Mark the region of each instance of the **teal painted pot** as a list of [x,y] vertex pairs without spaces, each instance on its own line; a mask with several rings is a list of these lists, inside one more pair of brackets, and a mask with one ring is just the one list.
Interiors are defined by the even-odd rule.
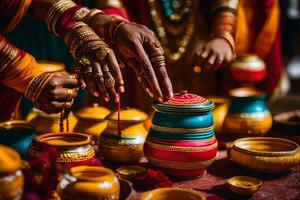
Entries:
[[27,155],[27,149],[30,144],[35,137],[35,129],[28,122],[20,120],[11,120],[13,121],[8,121],[0,123],[0,143],[15,149],[21,156],[22,159],[26,159]]
[[239,137],[252,136],[261,136],[267,133],[267,131],[271,128],[272,124],[272,116],[270,112],[267,107],[266,100],[266,94],[261,91],[257,89],[248,87],[242,88],[237,88],[230,91],[229,93],[231,97],[231,102],[229,106],[228,112],[225,118],[224,123],[224,132],[231,133]]
[[179,178],[191,178],[200,176],[204,174],[206,168],[213,162],[217,152],[217,143],[214,132],[213,121],[213,117],[211,111],[214,107],[214,103],[198,95],[183,92],[183,93],[174,95],[174,97],[163,103],[154,105],[155,111],[152,121],[151,127],[144,146],[144,152],[150,164],[159,168],[169,175]]

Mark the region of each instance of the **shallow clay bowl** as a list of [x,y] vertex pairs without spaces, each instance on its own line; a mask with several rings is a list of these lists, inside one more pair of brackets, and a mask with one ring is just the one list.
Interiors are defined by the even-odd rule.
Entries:
[[258,172],[270,172],[270,173],[287,171],[296,165],[300,164],[300,157],[299,146],[295,143],[289,140],[284,139],[280,138],[264,137],[251,137],[239,139],[234,142],[230,151],[230,156],[231,160],[242,166]]
[[274,121],[277,128],[279,128],[280,132],[281,132],[284,134],[296,134],[300,136],[300,110],[293,110],[291,111],[285,112],[278,114],[274,116]]
[[227,180],[228,186],[231,191],[238,194],[243,195],[250,195],[254,193],[259,189],[263,182],[258,179],[252,177],[242,176],[236,176]]
[[153,190],[143,193],[140,199],[141,200],[205,200],[206,198],[199,192],[197,192],[190,190],[175,188],[161,188]]

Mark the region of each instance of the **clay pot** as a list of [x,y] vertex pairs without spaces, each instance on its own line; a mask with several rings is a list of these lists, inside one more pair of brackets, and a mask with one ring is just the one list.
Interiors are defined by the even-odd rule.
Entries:
[[118,180],[114,173],[109,169],[104,167],[86,166],[79,166],[70,169],[70,174],[66,174],[58,186],[57,191],[62,200],[73,200],[94,199],[118,199],[120,191],[120,185]]
[[10,200],[21,199],[23,191],[24,179],[21,169],[21,160],[19,155],[15,150],[5,146],[1,145],[0,146],[0,196],[0,200]]
[[[55,133],[60,131],[60,126],[59,128],[60,120],[60,114],[47,114],[41,111],[34,108],[28,115],[26,118],[26,122],[27,121],[34,127],[35,127],[37,134],[51,133]],[[75,116],[74,116],[72,112],[70,112],[68,117],[69,123],[69,132],[73,132],[75,126],[77,122],[77,120]],[[65,124],[64,130],[66,130],[66,119],[64,119],[64,126]]]
[[204,195],[202,193],[190,190],[177,188],[161,188],[153,190],[143,193],[140,199],[143,200],[184,200],[204,200],[206,199]]
[[0,123],[0,136],[1,144],[6,145],[10,147],[15,149],[21,156],[22,159],[26,159],[27,155],[27,149],[30,144],[34,138],[35,136],[35,130],[32,125],[25,121],[19,120],[9,120],[11,121],[7,121]]
[[92,135],[95,143],[98,143],[99,137],[101,133],[105,130],[107,126],[107,122],[105,118],[110,112],[107,108],[98,106],[98,105],[99,104],[95,103],[90,107],[85,107],[80,109],[73,114],[78,118],[78,122],[75,127],[74,130],[75,132],[86,133]]
[[237,59],[230,64],[230,72],[233,79],[239,82],[246,83],[254,83],[262,81],[265,78],[266,74],[266,67],[264,61],[256,55],[254,54],[242,54],[237,57]]
[[61,166],[65,168],[70,168],[74,166],[83,165],[94,164],[95,160],[95,152],[90,144],[91,140],[91,137],[85,134],[75,133],[50,133],[42,135],[36,137],[31,144],[28,149],[28,153],[29,159],[33,159],[39,156],[41,152],[41,150],[45,144],[56,147],[59,153],[58,157],[56,158],[56,162]]
[[120,134],[118,128],[118,112],[113,112],[105,118],[108,122],[108,126],[106,130],[101,134],[99,141],[99,151],[102,156],[107,160],[124,163],[137,162],[142,158],[143,154],[143,146],[148,132],[144,125],[144,121],[148,119],[148,115],[140,110],[132,108],[126,108],[121,110],[120,115]]
[[227,113],[230,101],[230,100],[224,97],[222,97],[212,96],[207,98],[215,104],[215,106],[214,110],[212,110],[214,125],[214,127],[216,134],[221,134],[222,129],[225,117]]
[[231,102],[226,116],[223,124],[224,132],[228,133],[237,137],[259,136],[263,136],[268,132],[272,125],[272,116],[270,112],[267,107],[265,100],[266,96],[263,92],[259,90],[254,88],[245,87],[231,90],[229,93],[231,97]]
[[214,107],[214,103],[200,96],[184,92],[176,95],[165,103],[152,105],[156,110],[152,121],[152,125],[144,146],[144,151],[149,163],[163,170],[168,174],[180,178],[190,178],[200,176],[204,174],[206,168],[213,162],[217,152],[217,142],[214,134],[213,119],[211,111]]

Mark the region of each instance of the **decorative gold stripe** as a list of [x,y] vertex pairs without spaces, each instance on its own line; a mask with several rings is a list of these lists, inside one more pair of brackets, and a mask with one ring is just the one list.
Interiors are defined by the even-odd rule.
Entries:
[[216,158],[213,158],[209,160],[200,162],[181,162],[167,161],[161,160],[151,157],[147,157],[148,161],[153,165],[160,167],[173,169],[184,170],[194,169],[205,168],[209,166],[215,159]]
[[195,133],[199,133],[208,132],[212,130],[213,130],[214,127],[213,126],[202,128],[188,129],[190,128],[177,128],[161,126],[153,124],[151,125],[151,129],[155,131],[162,132],[178,134],[182,134]]
[[147,140],[146,143],[148,145],[153,148],[161,150],[171,151],[174,152],[201,152],[208,151],[217,147],[217,142],[212,144],[212,145],[204,147],[183,147],[175,146],[163,145],[155,143],[151,141]]
[[[93,148],[89,145],[88,146],[88,147],[80,152],[81,153],[74,151],[69,151],[59,152],[59,156],[60,155],[56,160],[56,162],[66,163],[67,162],[79,162],[81,161],[90,159],[94,157],[95,156],[95,152]],[[37,150],[34,146],[30,145],[28,149],[28,154],[33,157],[38,157],[41,153],[41,152]]]
[[177,141],[184,142],[200,142],[198,141],[205,142],[210,142],[216,140],[215,136],[214,136],[211,138],[203,140],[204,139],[196,140],[192,140],[194,141],[188,140],[175,140],[161,139],[157,139],[152,137],[148,135],[147,138],[147,140],[161,144],[171,145],[175,142]]

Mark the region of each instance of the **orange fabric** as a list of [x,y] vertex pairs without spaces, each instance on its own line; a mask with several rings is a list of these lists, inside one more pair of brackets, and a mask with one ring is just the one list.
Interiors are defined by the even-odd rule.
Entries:
[[[259,16],[259,11],[255,7],[255,1],[241,0],[239,5],[238,12],[237,25],[235,41],[236,43],[236,49],[237,53],[257,53],[260,57],[265,58],[268,54],[275,40],[278,30],[280,17],[280,13],[279,4],[278,0],[275,0],[274,4],[272,8],[261,27],[254,26],[259,22],[255,21],[255,17]],[[250,29],[259,29],[257,33]],[[249,4],[251,7],[251,2],[253,7],[249,9]]]
[[31,2],[31,0],[23,0],[21,3],[18,11],[14,17],[8,24],[5,28],[4,31],[4,33],[7,33],[13,30],[19,23],[26,14],[30,6]]
[[5,70],[1,75],[1,81],[3,84],[16,90],[23,93],[25,92],[26,88],[31,80],[43,72],[42,69],[35,60],[30,54],[26,54],[23,59],[15,59]]

